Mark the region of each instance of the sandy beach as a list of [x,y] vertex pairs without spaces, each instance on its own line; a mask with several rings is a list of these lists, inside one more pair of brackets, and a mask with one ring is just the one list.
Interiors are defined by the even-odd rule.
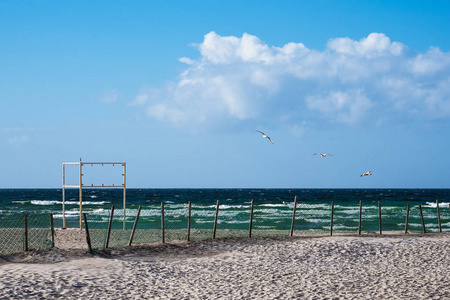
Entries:
[[56,248],[50,251],[25,253],[2,256],[0,260],[0,299],[238,299],[450,299],[450,238],[449,234],[403,235],[326,236],[314,237],[234,239],[218,239],[201,242],[145,245],[112,250],[107,254],[88,254],[80,230],[57,232]]

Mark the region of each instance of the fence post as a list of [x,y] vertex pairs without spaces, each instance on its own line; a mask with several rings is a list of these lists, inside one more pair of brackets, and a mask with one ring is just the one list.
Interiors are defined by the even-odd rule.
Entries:
[[408,232],[409,215],[410,207],[410,203],[408,203],[407,208],[407,212],[405,224],[405,234],[409,233]]
[[188,204],[188,221],[187,236],[187,240],[189,243],[190,239],[190,235],[191,219],[191,201],[189,201]]
[[138,220],[140,215],[141,209],[141,204],[138,209],[138,210],[135,221],[133,227],[132,231],[128,245],[129,246],[131,246],[132,242],[135,232],[137,225]]
[[217,226],[218,217],[219,207],[219,200],[217,200],[216,210],[215,217],[214,225],[213,234],[213,239],[215,239]]
[[112,224],[114,212],[114,205],[112,205],[111,210],[109,224],[107,233],[107,237],[105,242],[104,251],[106,254],[106,249],[108,248],[110,236]]
[[332,236],[333,230],[333,223],[334,207],[334,201],[332,201],[331,206],[331,214],[330,229],[330,236]]
[[294,203],[293,214],[291,227],[290,236],[291,237],[293,236],[294,228],[295,218],[296,212],[297,200],[297,196],[295,196]]
[[161,202],[161,227],[162,241],[163,245],[165,242],[165,226],[164,209],[164,202]]
[[27,214],[24,214],[24,230],[25,228],[24,235],[24,246],[26,253],[28,250],[28,218]]
[[359,219],[359,235],[361,235],[362,223],[362,200],[360,200],[360,204]]
[[423,206],[419,205],[421,217],[423,228],[423,232],[426,233],[426,231],[424,219],[423,214],[422,207]]
[[441,225],[440,213],[439,208],[439,203],[437,199],[436,198],[437,212],[438,218],[439,232],[442,232]]
[[249,238],[251,238],[252,232],[253,215],[254,207],[254,199],[252,199],[251,204],[250,218],[249,227]]
[[54,226],[53,215],[54,214],[50,213],[50,221],[51,233],[51,237],[52,247],[53,249],[55,245],[54,232]]
[[85,225],[86,237],[86,241],[88,245],[89,254],[90,252],[92,255],[92,250],[90,236],[88,226],[87,218],[86,213],[83,213],[84,221]]
[[379,226],[380,236],[382,233],[382,221],[381,206],[381,201],[378,201],[379,213]]

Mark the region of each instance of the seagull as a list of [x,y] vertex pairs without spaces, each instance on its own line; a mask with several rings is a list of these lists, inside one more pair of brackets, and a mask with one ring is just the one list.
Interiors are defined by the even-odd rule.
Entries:
[[261,133],[263,138],[267,138],[273,145],[274,143],[271,138],[264,133],[258,130],[255,130],[260,133]]
[[371,172],[373,171],[368,171],[360,175],[360,177],[369,176],[373,174]]
[[320,155],[321,157],[334,156],[332,154],[324,153],[315,153],[312,155]]

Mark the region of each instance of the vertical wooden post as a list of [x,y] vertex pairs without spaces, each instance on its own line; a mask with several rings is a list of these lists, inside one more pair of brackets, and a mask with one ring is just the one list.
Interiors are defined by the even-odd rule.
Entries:
[[189,243],[190,239],[190,235],[191,221],[191,201],[189,201],[188,204],[188,218],[187,235],[187,240]]
[[51,239],[52,247],[53,249],[55,245],[54,232],[54,226],[53,215],[54,214],[50,213],[50,221],[51,235]]
[[162,240],[161,240],[164,245],[165,242],[165,224],[164,207],[164,202],[161,202],[161,228]]
[[214,224],[213,235],[213,239],[215,239],[217,226],[218,217],[219,207],[219,200],[217,200],[216,208],[215,219]]
[[332,201],[331,206],[331,213],[330,228],[330,236],[332,236],[333,230],[333,223],[334,207],[334,201]]
[[410,207],[410,203],[408,203],[407,208],[407,212],[405,224],[405,234],[409,233],[408,232],[409,215]]
[[65,165],[63,162],[63,166],[62,183],[63,184],[62,191],[62,209],[63,221],[63,225],[62,229],[64,229],[66,228],[65,223]]
[[291,227],[290,233],[290,237],[294,236],[293,235],[294,229],[294,227],[296,212],[297,200],[297,196],[295,196],[294,203],[293,213]]
[[253,215],[254,207],[254,199],[252,199],[251,204],[250,218],[249,227],[249,238],[251,238],[252,232]]
[[359,219],[359,235],[361,235],[362,223],[362,200],[360,200],[360,204]]
[[26,213],[24,216],[24,249],[27,253],[28,249],[28,217]]
[[437,199],[436,198],[437,212],[438,218],[439,232],[442,232],[441,225],[440,213],[439,208],[439,203]]
[[112,224],[114,212],[114,205],[112,205],[110,215],[109,225],[108,228],[106,241],[105,242],[104,251],[105,253],[107,248],[108,248],[110,237]]
[[422,207],[423,206],[419,205],[421,217],[423,228],[423,232],[426,233],[426,231],[424,219],[423,214]]
[[84,218],[85,227],[86,235],[86,240],[88,247],[89,253],[93,254],[92,253],[92,250],[90,236],[88,226],[87,218],[86,213],[83,214]]
[[82,164],[81,159],[80,157],[79,170],[79,210],[80,210],[79,214],[79,218],[80,230],[82,230],[82,175],[83,177],[82,170]]
[[379,230],[381,236],[382,233],[382,221],[381,206],[381,201],[378,201],[379,213]]
[[126,228],[126,163],[123,163],[123,183],[123,230],[127,229]]
[[137,225],[141,210],[141,204],[138,209],[138,210],[135,220],[132,231],[132,233],[131,233],[129,241],[128,246],[131,246],[132,242],[135,232]]

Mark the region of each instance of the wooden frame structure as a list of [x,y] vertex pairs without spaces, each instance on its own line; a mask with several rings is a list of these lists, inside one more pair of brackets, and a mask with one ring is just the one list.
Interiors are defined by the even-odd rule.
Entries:
[[[80,157],[80,162],[67,162],[62,164],[62,200],[63,222],[63,229],[66,229],[65,222],[65,188],[79,188],[79,213],[80,231],[82,228],[82,191],[83,187],[90,188],[123,188],[123,225],[125,230],[126,206],[126,162],[82,162]],[[83,165],[113,165],[123,165],[123,171],[122,175],[123,177],[123,181],[122,185],[107,185],[103,184],[94,186],[93,184],[85,186],[82,179],[83,175],[83,170],[82,172]],[[67,185],[65,181],[65,169],[66,165],[79,165],[79,185]]]

